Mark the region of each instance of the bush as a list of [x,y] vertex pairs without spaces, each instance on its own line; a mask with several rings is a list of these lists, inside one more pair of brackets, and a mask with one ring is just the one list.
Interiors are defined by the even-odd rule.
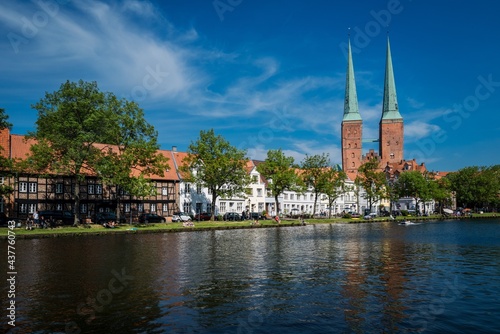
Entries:
[[344,213],[346,214],[343,214],[342,218],[347,219],[351,219],[352,217],[352,215],[348,213]]
[[409,212],[406,210],[401,210],[401,215],[405,217],[409,215]]

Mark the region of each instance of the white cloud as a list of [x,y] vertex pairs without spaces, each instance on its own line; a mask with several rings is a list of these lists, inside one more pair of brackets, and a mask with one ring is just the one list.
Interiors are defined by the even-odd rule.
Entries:
[[412,142],[428,136],[432,133],[438,132],[441,128],[438,126],[433,124],[427,123],[420,121],[416,121],[405,125],[405,139],[408,139],[408,142]]

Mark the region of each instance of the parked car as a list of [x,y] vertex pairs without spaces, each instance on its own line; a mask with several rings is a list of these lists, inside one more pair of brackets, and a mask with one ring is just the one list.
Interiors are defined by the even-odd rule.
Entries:
[[235,212],[228,212],[223,215],[223,220],[226,221],[239,221],[243,220],[241,215],[239,213]]
[[211,213],[199,213],[194,216],[194,220],[201,221],[207,221],[211,219]]
[[172,221],[175,222],[185,222],[190,221],[192,220],[190,216],[187,214],[183,212],[177,212],[173,214]]
[[148,213],[144,213],[139,216],[139,222],[143,224],[146,223],[162,223],[166,222],[166,218],[156,214]]
[[[74,217],[73,213],[69,211],[53,210],[43,210],[45,211],[40,211],[38,212],[39,216],[39,219],[42,219],[42,217],[47,221],[51,221],[51,223],[53,223],[57,225],[73,225],[74,223]],[[78,218],[76,222],[79,222]]]
[[115,212],[98,212],[96,215],[95,221],[96,223],[101,225],[108,222],[113,222],[121,224],[125,224],[126,222],[126,218],[122,216],[121,215],[119,223]]
[[250,219],[256,220],[254,219],[260,220],[264,220],[268,218],[260,213],[256,212],[252,212],[248,215],[250,215]]

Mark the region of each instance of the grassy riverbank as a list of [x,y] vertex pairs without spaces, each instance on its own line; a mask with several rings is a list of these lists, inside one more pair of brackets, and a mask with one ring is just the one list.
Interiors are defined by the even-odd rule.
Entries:
[[[95,224],[90,224],[86,227],[81,226],[77,227],[67,226],[50,229],[41,229],[27,230],[23,227],[13,229],[17,238],[37,238],[67,236],[98,235],[113,233],[123,234],[124,233],[162,233],[192,231],[200,231],[214,229],[220,230],[229,229],[256,228],[295,227],[301,226],[301,221],[288,219],[278,224],[271,220],[261,220],[258,225],[251,224],[251,221],[233,222],[218,221],[214,222],[208,221],[194,222],[195,227],[185,227],[180,223],[162,223],[142,225],[130,225],[126,224],[113,228],[104,228],[103,226]],[[306,219],[307,225],[316,224],[355,223],[366,223],[388,221],[388,217],[380,217],[370,220],[366,220],[362,218],[354,218],[350,219],[340,218]],[[441,216],[419,217],[404,217],[398,216],[395,222],[407,219],[414,221],[420,221],[437,220],[442,219]],[[477,214],[470,217],[452,217],[447,219],[476,219],[500,217],[498,214]],[[0,238],[6,239],[8,234],[8,229],[4,227],[0,229]]]

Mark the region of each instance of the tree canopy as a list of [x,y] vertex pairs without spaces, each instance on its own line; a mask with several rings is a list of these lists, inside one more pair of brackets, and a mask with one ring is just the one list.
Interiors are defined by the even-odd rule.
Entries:
[[473,208],[498,208],[500,205],[500,164],[488,167],[484,167],[472,166],[463,168],[456,172],[448,174],[447,178],[450,180],[451,188],[456,194],[457,204],[465,209],[466,207]]
[[250,182],[250,177],[245,168],[247,161],[246,152],[238,149],[232,145],[220,135],[216,135],[213,129],[206,131],[201,130],[199,137],[196,141],[191,143],[188,148],[188,154],[181,169],[186,174],[190,176],[185,181],[191,181],[202,187],[206,187],[212,195],[212,215],[211,219],[214,220],[215,207],[217,198],[227,198],[237,195],[244,195],[246,188]]
[[302,171],[301,176],[302,180],[307,188],[311,189],[314,195],[313,217],[315,215],[316,211],[317,200],[320,194],[327,194],[327,196],[333,195],[337,189],[332,189],[332,185],[338,186],[338,173],[331,173],[335,171],[332,169],[330,159],[328,154],[322,154],[320,155],[311,155],[313,156],[306,155],[301,164]]
[[75,223],[79,206],[79,183],[88,175],[96,175],[109,184],[116,185],[127,190],[131,195],[142,196],[151,192],[150,180],[145,177],[152,174],[162,175],[167,167],[167,159],[158,153],[157,134],[153,126],[146,122],[143,111],[135,102],[119,99],[112,93],[100,91],[96,82],[86,82],[81,80],[77,82],[68,81],[62,84],[59,90],[51,93],[46,93],[44,98],[31,107],[39,112],[35,130],[26,137],[36,139],[36,144],[31,146],[31,156],[25,160],[25,167],[40,172],[59,174],[74,177],[75,181],[74,199]]
[[267,157],[264,162],[258,165],[257,169],[268,181],[268,187],[271,191],[272,195],[275,199],[276,212],[279,216],[280,210],[278,197],[286,190],[300,190],[300,181],[295,171],[294,164],[294,158],[285,156],[281,149],[276,150],[269,150],[267,153]]
[[364,196],[367,200],[371,212],[373,204],[379,201],[379,200],[388,196],[388,189],[386,177],[385,173],[378,170],[378,161],[375,159],[371,159],[362,165],[358,170],[358,175],[356,178],[355,183],[363,188],[366,192]]

